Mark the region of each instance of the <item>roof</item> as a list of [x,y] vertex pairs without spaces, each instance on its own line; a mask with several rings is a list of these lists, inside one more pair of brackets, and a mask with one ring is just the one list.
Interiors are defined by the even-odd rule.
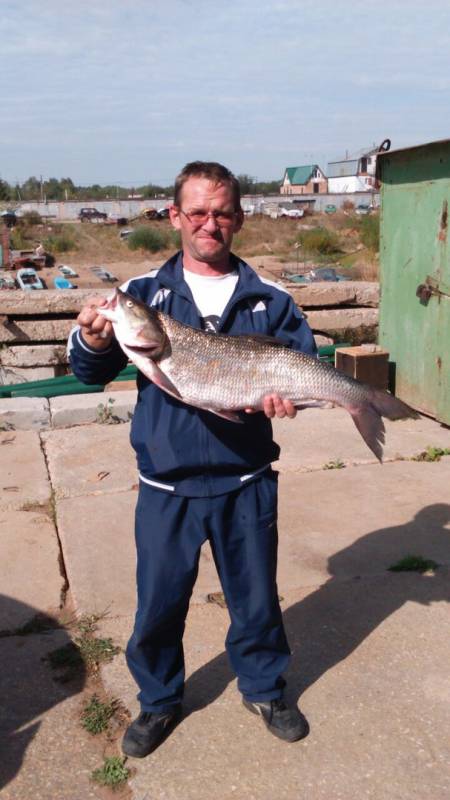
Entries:
[[307,183],[310,179],[315,168],[321,169],[317,164],[311,164],[313,165],[308,165],[292,167],[287,167],[285,173],[288,177],[291,184],[299,185],[303,185]]

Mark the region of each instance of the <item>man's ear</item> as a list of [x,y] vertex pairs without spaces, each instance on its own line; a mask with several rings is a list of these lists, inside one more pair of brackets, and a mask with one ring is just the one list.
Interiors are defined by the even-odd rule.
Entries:
[[180,212],[178,207],[172,204],[169,208],[169,215],[170,221],[172,225],[176,230],[180,230],[181,225],[180,220]]
[[236,215],[233,232],[238,233],[241,229],[243,225],[244,221],[244,213],[242,209],[240,209],[237,213]]

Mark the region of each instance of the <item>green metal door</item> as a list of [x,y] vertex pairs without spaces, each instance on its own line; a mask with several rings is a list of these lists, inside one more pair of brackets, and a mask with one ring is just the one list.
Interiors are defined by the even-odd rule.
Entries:
[[450,425],[450,249],[448,243],[448,220],[450,200],[450,141],[442,141],[404,150],[389,152],[378,157],[382,199],[380,261],[381,277],[380,324],[380,344],[390,352],[390,360],[395,363],[395,394],[409,404],[445,423]]

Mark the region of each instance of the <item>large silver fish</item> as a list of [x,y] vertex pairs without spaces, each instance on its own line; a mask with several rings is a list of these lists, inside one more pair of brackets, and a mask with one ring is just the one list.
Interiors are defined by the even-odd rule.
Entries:
[[344,408],[350,413],[357,428],[368,446],[381,462],[385,433],[382,416],[392,420],[419,416],[414,410],[390,394],[361,383],[308,355],[291,350],[270,337],[249,335],[229,335],[204,332],[176,321],[117,288],[107,305],[97,308],[99,312],[113,323],[115,335],[125,353],[145,375],[163,390],[187,404],[210,411],[235,422],[241,422],[237,412],[246,408],[262,409],[264,396],[274,393],[291,400],[298,407],[314,404],[318,405],[331,402]]

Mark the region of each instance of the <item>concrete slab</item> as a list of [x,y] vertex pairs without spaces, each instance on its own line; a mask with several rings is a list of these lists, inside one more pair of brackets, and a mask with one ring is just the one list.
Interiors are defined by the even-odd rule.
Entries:
[[33,606],[33,612],[56,612],[60,606],[64,580],[60,572],[59,559],[60,552],[55,529],[52,521],[42,509],[32,510],[27,511],[0,511],[0,563],[1,589],[4,594],[0,607],[0,630],[14,630],[30,620],[28,607]]
[[[188,618],[185,637],[187,676],[183,721],[159,749],[143,761],[131,760],[137,771],[130,783],[133,799],[172,800],[209,800],[212,785],[222,800],[245,796],[254,800],[310,800],[352,800],[390,798],[402,800],[446,800],[450,789],[450,685],[447,666],[450,656],[450,638],[441,634],[448,625],[448,570],[431,579],[416,575],[386,575],[358,581],[340,581],[293,595],[285,605],[284,616],[293,655],[288,677],[288,696],[295,702],[298,698],[312,730],[304,741],[290,745],[273,738],[258,719],[243,709],[223,648],[228,622],[227,611],[209,606],[192,606]],[[126,701],[134,715],[136,711],[135,689],[122,655],[101,670],[108,691]],[[106,619],[101,633],[124,645],[131,629],[132,619]]]
[[0,460],[1,466],[0,489],[0,510],[15,508],[19,509],[25,504],[45,504],[49,502],[51,494],[51,487],[48,479],[45,459],[42,451],[39,433],[35,431],[12,431],[0,432]]
[[129,442],[130,427],[129,423],[114,425],[103,424],[87,425],[61,430],[56,429],[45,433],[42,437],[45,449],[52,486],[57,497],[74,497],[80,495],[128,491],[137,484],[138,478],[135,455]]
[[0,650],[0,668],[2,676],[2,693],[0,703],[0,737],[2,757],[0,761],[0,793],[3,800],[17,800],[31,797],[35,800],[78,800],[106,798],[90,779],[91,772],[103,763],[102,750],[104,743],[99,743],[81,728],[79,718],[82,703],[80,693],[84,688],[85,677],[82,673],[73,681],[63,683],[54,681],[54,674],[45,658],[49,652],[68,643],[69,637],[63,630],[49,634],[3,638]]
[[[343,408],[312,409],[301,410],[294,419],[273,420],[274,436],[281,448],[281,457],[275,466],[281,470],[298,470],[321,469],[327,462],[339,459],[348,464],[378,462],[361,437],[350,416]],[[405,420],[394,422],[385,420],[386,434],[386,443],[384,453],[384,461],[415,456],[429,445],[439,446],[443,448],[450,448],[450,429],[427,417],[422,417],[417,420]]]
[[[112,614],[134,614],[136,604],[135,583],[134,511],[137,498],[137,491],[108,494],[101,493],[63,499],[57,501],[57,517],[65,564],[75,607],[78,613],[101,613],[107,610]],[[220,586],[209,546],[202,548],[199,575],[191,602],[205,602],[207,593],[220,590]]]
[[133,413],[137,397],[137,390],[110,393],[104,392],[55,397],[50,399],[51,426],[55,428],[98,422],[99,418],[98,406],[108,407],[108,400],[113,400],[110,409],[112,414],[117,417],[123,422],[128,422]]
[[12,426],[15,429],[27,429],[42,430],[50,427],[50,413],[48,400],[44,398],[38,398],[22,397],[20,398],[0,398],[0,429],[7,429]]
[[315,585],[334,578],[342,579],[379,573],[406,556],[413,554],[444,564],[450,564],[450,458],[437,463],[409,462],[395,462],[382,465],[366,465],[338,470],[280,475],[279,533],[280,537],[278,583],[281,594],[297,587]]
[[[447,501],[450,482],[450,459],[435,463],[395,462],[384,465],[368,465],[338,470],[282,475],[280,479],[279,552],[278,585],[281,596],[292,589],[324,583],[332,576],[341,578],[382,573],[391,565],[407,555],[416,554],[445,565],[450,563],[450,505]],[[57,504],[57,519],[68,576],[77,609],[84,613],[101,612],[108,608],[114,614],[132,614],[135,607],[135,557],[133,532],[136,492],[105,494],[100,490],[94,494],[60,500]],[[193,603],[204,602],[208,593],[220,589],[210,549],[207,545],[202,551],[199,577],[194,590]]]
[[112,494],[87,495],[59,500],[57,504],[58,527],[66,570],[76,611],[80,614],[104,613],[107,609],[112,613],[132,613],[135,606],[135,559],[134,536],[134,511],[137,491]]

